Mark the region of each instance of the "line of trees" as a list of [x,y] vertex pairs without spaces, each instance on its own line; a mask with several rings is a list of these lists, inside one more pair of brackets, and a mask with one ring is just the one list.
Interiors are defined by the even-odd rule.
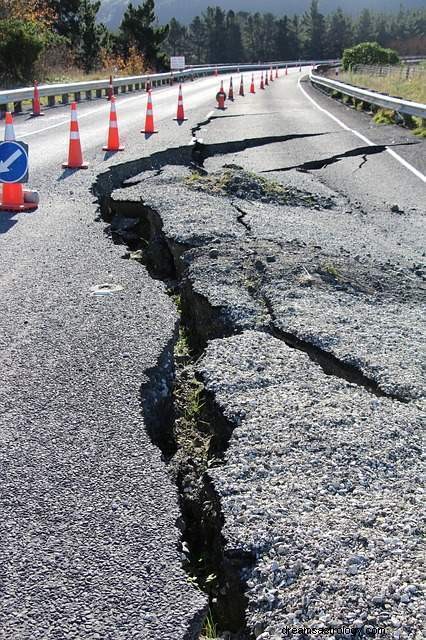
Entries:
[[195,18],[189,26],[182,25],[175,18],[170,21],[166,50],[169,55],[184,54],[191,63],[226,62],[248,62],[305,58],[310,59],[336,58],[341,56],[344,49],[362,42],[375,41],[383,46],[393,48],[403,55],[425,54],[426,50],[426,9],[408,10],[401,8],[398,14],[391,15],[374,13],[365,8],[358,17],[348,16],[340,9],[326,16],[319,11],[318,0],[312,0],[309,10],[301,16],[285,16],[276,17],[270,13],[256,13],[225,11],[219,7],[209,7],[204,14]]
[[140,5],[128,4],[117,32],[112,33],[96,20],[101,0],[0,0],[0,85],[7,86],[30,81],[49,79],[49,71],[52,67],[68,69],[74,66],[86,73],[99,69],[115,73],[141,73],[148,70],[167,69],[169,55],[184,54],[189,63],[211,63],[279,60],[305,58],[319,59],[340,57],[344,49],[360,42],[375,41],[386,47],[391,47],[403,54],[425,53],[426,49],[426,9],[401,11],[395,15],[375,14],[366,9],[356,18],[346,15],[340,9],[326,16],[319,11],[318,0],[312,0],[309,10],[301,16],[275,16],[270,13],[257,13],[225,11],[218,6],[210,7],[200,16],[195,17],[189,26],[172,19],[169,25],[161,26],[156,21],[154,0],[143,0]]

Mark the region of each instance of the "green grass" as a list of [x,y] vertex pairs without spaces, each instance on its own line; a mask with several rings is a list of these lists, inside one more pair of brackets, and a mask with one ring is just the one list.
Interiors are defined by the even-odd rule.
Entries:
[[200,640],[216,640],[218,636],[217,635],[217,626],[214,622],[212,614],[209,607],[208,613],[204,622],[203,628],[201,633]]
[[382,77],[361,73],[342,72],[339,77],[340,82],[345,82],[394,96],[426,104],[426,70],[423,74],[420,70],[413,78],[406,79],[400,77],[400,67],[396,67],[395,72],[387,76]]

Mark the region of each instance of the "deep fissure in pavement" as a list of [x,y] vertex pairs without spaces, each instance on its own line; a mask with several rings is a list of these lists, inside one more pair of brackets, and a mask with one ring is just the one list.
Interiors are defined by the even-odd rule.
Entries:
[[[129,203],[124,212],[126,240],[114,230],[117,203],[113,203],[108,199],[116,179],[102,181],[104,174],[93,189],[99,198],[101,219],[109,223],[109,232],[114,242],[127,245],[129,252],[126,256],[143,262],[151,276],[164,282],[176,304],[180,319],[173,338],[165,348],[158,364],[146,372],[148,380],[141,388],[141,405],[147,431],[152,441],[162,452],[164,461],[177,488],[182,521],[177,523],[182,532],[182,545],[183,565],[192,583],[208,595],[209,608],[204,621],[204,629],[231,632],[233,640],[244,640],[249,638],[245,622],[246,601],[244,576],[255,562],[253,555],[225,551],[225,541],[221,533],[224,521],[219,497],[208,475],[208,467],[220,465],[235,426],[226,419],[216,403],[214,397],[205,390],[201,380],[197,378],[195,366],[200,354],[198,340],[194,338],[183,317],[180,298],[181,275],[175,265],[182,255],[182,248],[172,248],[162,232],[161,216],[154,210],[140,203]],[[200,621],[193,621],[201,627]]]

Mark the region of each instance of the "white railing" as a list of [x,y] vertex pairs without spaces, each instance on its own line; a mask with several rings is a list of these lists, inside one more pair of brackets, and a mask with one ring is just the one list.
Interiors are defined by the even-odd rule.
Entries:
[[426,105],[407,100],[405,100],[365,89],[321,76],[311,72],[310,79],[312,83],[333,90],[361,101],[408,115],[422,118],[426,118]]
[[[319,61],[288,61],[257,64],[240,64],[203,66],[172,72],[113,78],[112,82],[114,89],[114,93],[133,91],[145,89],[148,82],[153,86],[173,83],[176,78],[180,79],[191,78],[213,74],[217,68],[218,73],[225,73],[239,70],[251,71],[269,68],[271,65],[280,67],[302,65],[302,66],[311,65]],[[70,94],[74,96],[74,100],[80,101],[83,93],[86,99],[93,99],[93,92],[97,98],[107,94],[109,86],[109,78],[98,80],[60,84],[49,84],[39,85],[39,96],[48,98],[48,106],[54,106],[57,97],[61,97],[61,104],[68,104]],[[33,98],[34,87],[25,88],[0,91],[0,118],[2,112],[9,110],[9,105],[13,104],[13,111],[22,112],[22,102]],[[321,61],[328,64],[333,61]]]

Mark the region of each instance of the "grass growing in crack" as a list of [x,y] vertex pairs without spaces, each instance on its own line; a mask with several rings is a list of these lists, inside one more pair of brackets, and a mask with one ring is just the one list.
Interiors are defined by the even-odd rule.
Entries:
[[237,165],[224,165],[223,170],[204,175],[194,172],[183,180],[189,188],[217,195],[233,197],[250,201],[258,201],[275,204],[308,207],[318,205],[328,209],[334,205],[333,199],[325,196],[321,196],[298,189],[294,187],[284,185],[279,182],[246,170]]
[[214,621],[211,611],[209,607],[208,613],[204,622],[203,628],[201,633],[200,640],[215,640],[218,638],[217,633],[217,626]]
[[340,273],[336,267],[331,263],[325,263],[321,265],[323,271],[332,276],[333,278],[338,279],[340,278]]
[[385,109],[379,109],[373,117],[373,121],[377,124],[395,124],[395,113],[393,110]]

